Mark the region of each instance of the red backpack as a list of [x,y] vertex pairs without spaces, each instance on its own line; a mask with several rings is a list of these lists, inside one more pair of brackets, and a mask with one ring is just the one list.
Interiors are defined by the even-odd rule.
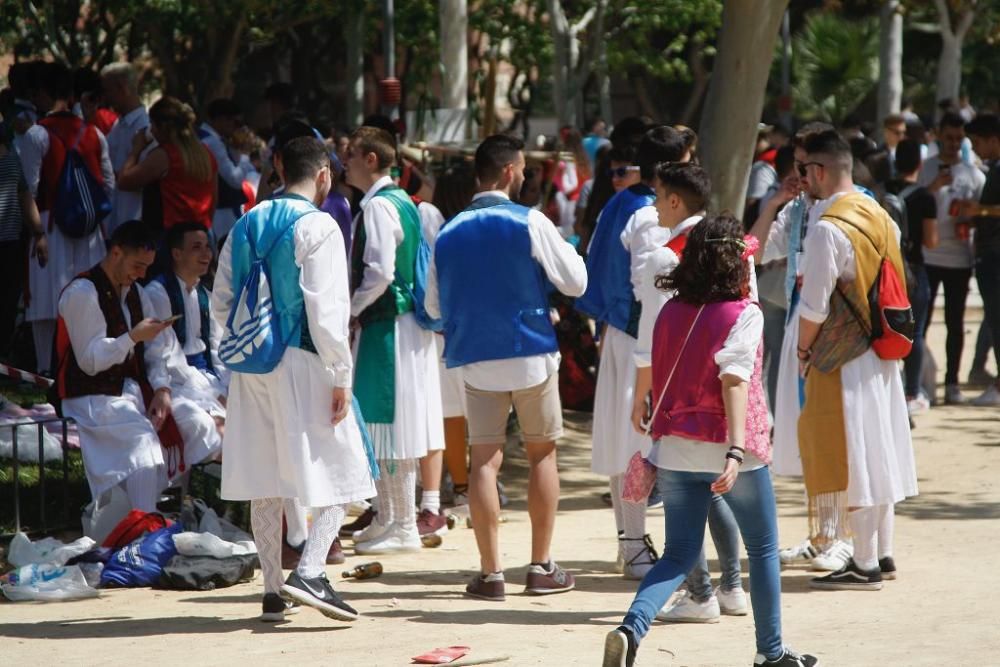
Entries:
[[172,522],[159,513],[148,513],[135,509],[127,514],[112,531],[103,542],[102,546],[114,549],[119,549],[131,543],[136,539],[147,533],[151,533],[171,525]]
[[[888,244],[884,252],[880,251],[871,236],[864,230],[846,219],[837,217],[836,219],[855,228],[862,233],[875,248],[881,258],[879,270],[867,294],[870,309],[871,323],[871,346],[879,358],[887,360],[900,360],[908,356],[912,348],[915,331],[915,322],[905,283],[888,257]],[[887,233],[887,245],[892,236],[891,228]]]

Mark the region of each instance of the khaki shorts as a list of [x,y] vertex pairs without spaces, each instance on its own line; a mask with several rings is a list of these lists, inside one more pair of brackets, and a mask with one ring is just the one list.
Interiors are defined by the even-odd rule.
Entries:
[[505,444],[508,418],[512,404],[517,416],[524,443],[541,443],[553,441],[561,437],[563,432],[561,405],[558,389],[558,372],[554,372],[543,382],[535,386],[510,392],[499,392],[480,390],[466,384],[467,419],[470,445],[489,444]]

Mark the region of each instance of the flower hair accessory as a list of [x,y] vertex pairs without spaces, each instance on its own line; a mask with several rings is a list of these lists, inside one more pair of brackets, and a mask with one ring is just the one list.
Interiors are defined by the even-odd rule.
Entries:
[[722,237],[706,238],[705,243],[730,243],[738,246],[741,250],[741,259],[746,260],[758,250],[759,246],[759,242],[757,238],[748,234],[742,239],[731,237]]

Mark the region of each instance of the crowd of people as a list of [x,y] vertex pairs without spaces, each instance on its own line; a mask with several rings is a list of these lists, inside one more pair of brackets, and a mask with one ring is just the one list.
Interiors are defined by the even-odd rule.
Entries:
[[[635,117],[581,131],[564,127],[551,160],[528,165],[523,140],[503,133],[482,139],[471,161],[459,159],[434,172],[400,157],[400,124],[375,115],[354,131],[326,138],[295,105],[295,90],[284,83],[267,88],[272,126],[255,135],[232,99],[213,100],[198,115],[181,100],[164,95],[146,111],[133,65],[118,62],[95,73],[46,62],[15,63],[0,99],[0,269],[3,273],[0,355],[9,351],[19,311],[31,326],[38,372],[56,380],[51,398],[79,430],[86,473],[95,501],[120,488],[133,509],[152,512],[168,485],[184,485],[192,464],[222,457],[222,498],[248,502],[265,585],[261,620],[277,621],[307,605],[334,619],[353,621],[359,613],[330,586],[324,566],[344,560],[342,540],[361,555],[417,551],[426,537],[448,532],[442,508],[443,477],[450,478],[450,502],[468,505],[481,565],[464,589],[469,597],[501,603],[507,593],[498,535],[502,492],[498,479],[513,412],[529,465],[527,506],[532,530],[525,592],[542,595],[571,592],[575,578],[554,561],[552,538],[559,498],[557,455],[564,406],[593,405],[592,472],[608,478],[618,546],[608,565],[640,584],[622,624],[605,638],[604,667],[631,665],[652,621],[709,622],[754,610],[757,666],[810,667],[818,660],[786,647],[781,632],[780,567],[808,562],[818,590],[878,590],[897,575],[893,551],[894,505],[918,493],[910,428],[937,397],[924,337],[938,288],[943,283],[947,334],[944,402],[964,403],[958,379],[967,293],[974,268],[985,313],[970,383],[987,386],[974,405],[1000,406],[1000,385],[984,368],[1000,316],[1000,121],[995,114],[944,108],[931,138],[916,117],[894,114],[883,120],[881,145],[854,128],[809,122],[794,133],[762,125],[742,220],[709,210],[712,182],[698,162],[696,132]],[[803,479],[807,540],[779,550],[772,473]],[[661,555],[646,530],[647,506],[663,502],[666,541]],[[703,548],[707,522],[723,575],[714,588]],[[741,588],[740,537],[747,549],[752,591]],[[906,303],[884,304],[896,277]],[[348,505],[369,502],[365,512],[347,524]]]

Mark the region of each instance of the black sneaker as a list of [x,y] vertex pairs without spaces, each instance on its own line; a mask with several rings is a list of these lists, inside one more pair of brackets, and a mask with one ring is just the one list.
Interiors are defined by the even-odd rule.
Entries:
[[626,628],[621,626],[608,633],[606,637],[602,667],[634,667],[638,645],[632,632]]
[[810,582],[810,588],[829,590],[881,590],[883,579],[881,571],[877,568],[870,571],[863,571],[856,564],[852,558],[844,567],[837,571],[822,577],[813,578]]
[[284,620],[285,616],[297,614],[302,609],[299,605],[292,601],[282,599],[278,594],[272,593],[266,593],[263,598],[262,605],[262,613],[258,619],[264,622],[280,622]]
[[897,571],[892,556],[887,556],[878,560],[879,568],[883,580],[895,580],[897,577]]
[[769,660],[762,654],[758,653],[755,657],[752,667],[815,667],[820,664],[817,658],[809,654],[800,655],[791,650],[786,647],[781,656],[775,659]]
[[318,577],[305,579],[299,576],[297,572],[292,571],[281,588],[281,596],[298,602],[302,604],[316,609],[329,618],[345,621],[352,621],[357,619],[359,615],[357,611],[341,599],[331,586],[325,574]]

